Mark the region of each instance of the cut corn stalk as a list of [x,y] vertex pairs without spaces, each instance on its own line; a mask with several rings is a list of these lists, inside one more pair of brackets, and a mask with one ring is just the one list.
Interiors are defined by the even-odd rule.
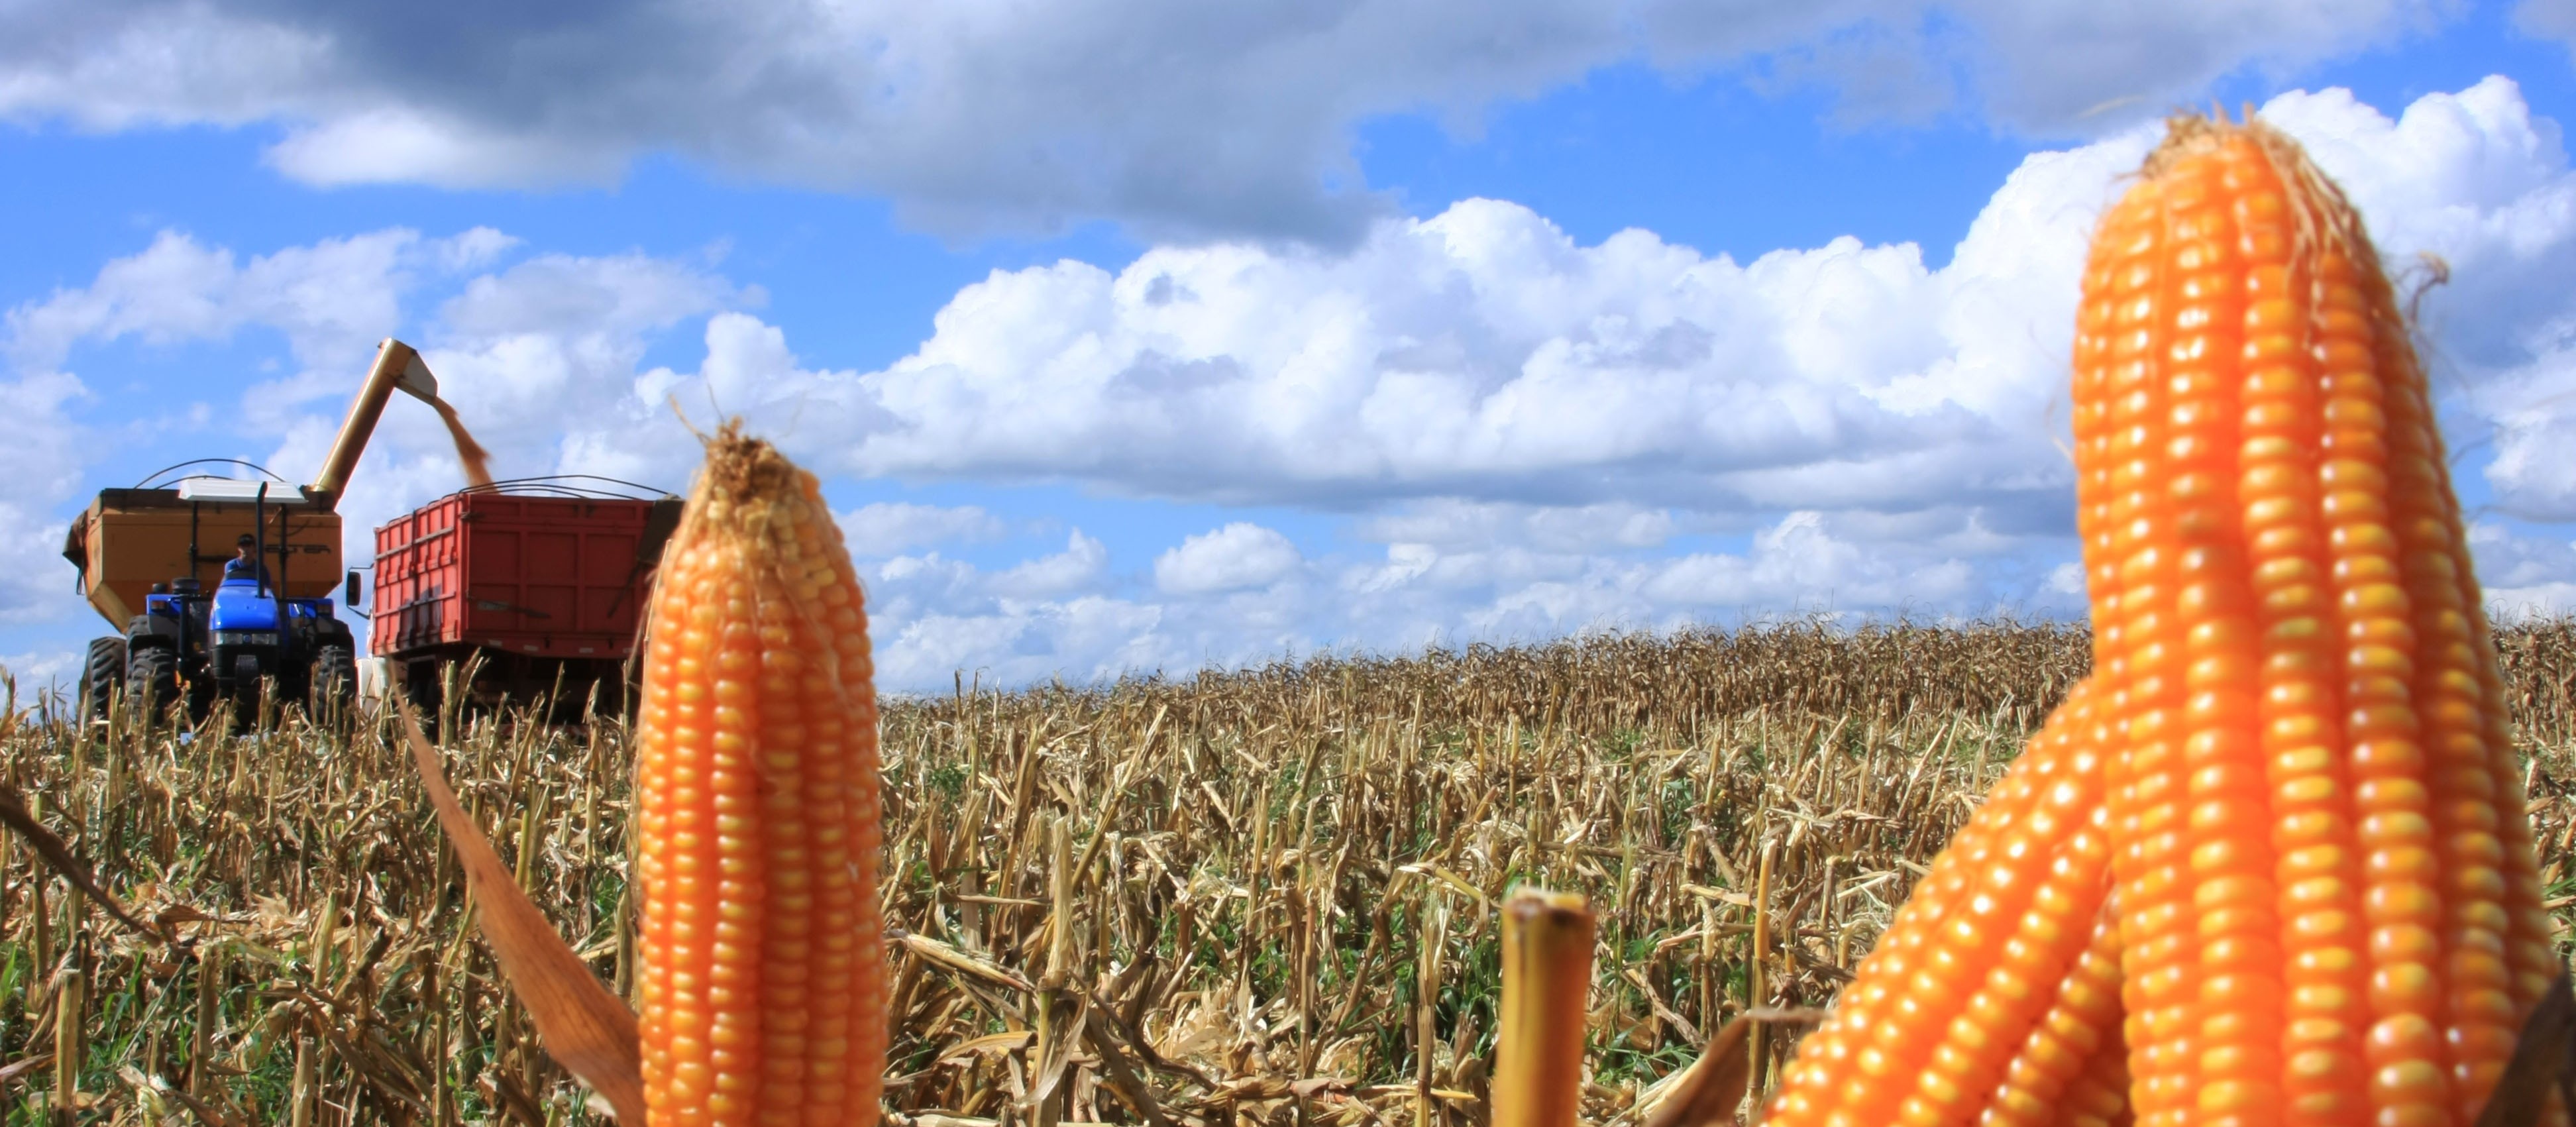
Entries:
[[1583,1085],[1582,1066],[1594,943],[1594,917],[1580,896],[1522,888],[1506,901],[1502,915],[1502,993],[1492,1094],[1493,1127],[1572,1127],[1576,1120]]

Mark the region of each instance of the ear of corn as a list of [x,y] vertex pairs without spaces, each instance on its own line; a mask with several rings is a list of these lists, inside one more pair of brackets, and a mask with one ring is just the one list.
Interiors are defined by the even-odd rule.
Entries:
[[877,887],[880,845],[876,714],[864,610],[854,572],[812,476],[730,425],[708,443],[708,459],[664,558],[652,609],[639,737],[639,863],[643,892],[641,1023],[646,1093],[655,1127],[732,1124],[845,1124],[874,1120],[881,1086],[886,1025]]
[[[2396,299],[2352,208],[2287,139],[2266,126],[2182,119],[2099,229],[2084,281],[2073,376],[2079,516],[2096,633],[2094,680],[2068,702],[1896,920],[1827,1025],[1804,1044],[1772,1121],[1799,1124],[2106,1122],[2132,1114],[2141,1125],[2470,1127],[2502,1074],[2521,1023],[2557,972],[2493,653],[2427,393]],[[2114,921],[2082,951],[2066,946],[2089,895],[2065,878],[2084,833],[2035,826],[2050,813],[2023,793],[2046,772],[2098,799]],[[2032,1002],[2038,968],[2071,966],[2051,1002]],[[2080,770],[2057,748],[2090,730]],[[2029,910],[2009,939],[1991,924]]]

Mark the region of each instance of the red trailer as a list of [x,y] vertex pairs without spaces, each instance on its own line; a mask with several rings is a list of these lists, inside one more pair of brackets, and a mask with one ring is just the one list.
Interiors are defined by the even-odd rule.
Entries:
[[436,709],[451,665],[473,671],[469,698],[479,705],[534,702],[554,692],[560,705],[577,707],[596,686],[602,711],[623,709],[646,599],[660,552],[681,515],[680,498],[623,496],[608,492],[627,483],[552,478],[502,482],[443,497],[377,528],[370,647],[422,709]]

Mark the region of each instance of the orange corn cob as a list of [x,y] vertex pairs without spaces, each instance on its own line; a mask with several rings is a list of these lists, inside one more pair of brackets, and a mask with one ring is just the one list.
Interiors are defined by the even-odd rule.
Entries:
[[2121,738],[2109,764],[2134,1099],[2140,1124],[2362,1124],[2468,1127],[2500,1072],[2519,1024],[2551,973],[2532,854],[2475,585],[2423,383],[2393,294],[2352,209],[2287,139],[2264,126],[2180,120],[2127,196],[2104,217],[2085,280],[2076,370],[2079,489],[2098,632],[2096,666]]
[[652,604],[639,734],[642,1061],[653,1127],[873,1122],[877,1116],[885,1045],[883,954],[876,893],[880,845],[876,712],[865,614],[855,574],[813,477],[731,423],[717,435],[666,553]]
[[1825,1024],[1803,1040],[1764,1121],[1776,1127],[1884,1127],[1889,1124],[1961,1124],[1973,1122],[2065,976],[2088,946],[2105,891],[2110,842],[2103,824],[2094,693],[2089,682],[2076,689],[1960,833],[1934,861],[1931,873],[1907,901]]

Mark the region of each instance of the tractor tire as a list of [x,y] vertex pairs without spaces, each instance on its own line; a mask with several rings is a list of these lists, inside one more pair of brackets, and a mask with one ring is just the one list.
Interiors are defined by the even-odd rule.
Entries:
[[81,687],[81,714],[88,719],[103,719],[108,716],[113,698],[126,679],[127,642],[121,637],[94,638],[89,644]]
[[309,717],[316,723],[334,722],[350,713],[356,701],[357,675],[354,653],[349,647],[335,644],[319,647],[307,675],[307,707]]
[[125,687],[129,709],[139,710],[148,720],[158,721],[166,709],[179,698],[177,656],[166,648],[151,646],[134,651],[126,668]]

